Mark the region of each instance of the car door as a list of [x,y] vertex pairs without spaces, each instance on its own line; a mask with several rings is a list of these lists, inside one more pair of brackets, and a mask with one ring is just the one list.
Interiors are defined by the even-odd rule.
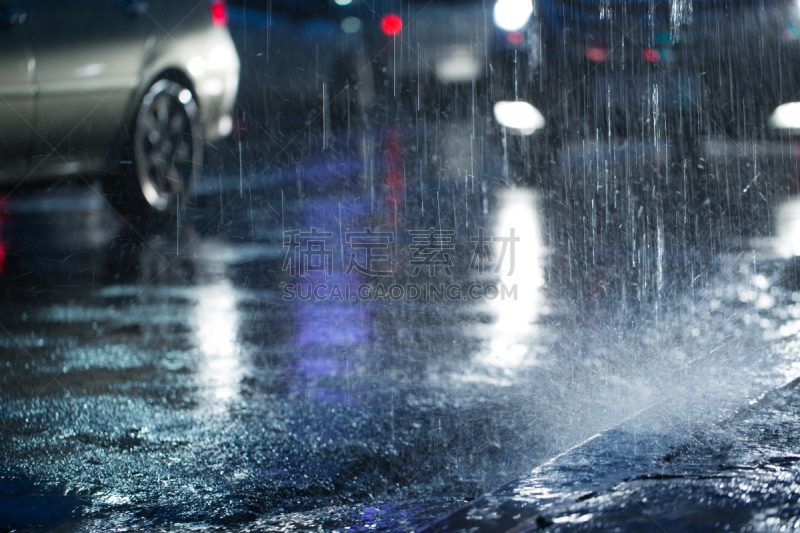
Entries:
[[31,71],[33,67],[32,57],[27,49],[25,35],[28,15],[16,0],[0,0],[0,181],[13,178],[23,171],[28,154],[31,130],[33,98],[32,94]]
[[[134,92],[140,83],[139,73],[156,38],[150,36],[155,24],[148,15],[148,0],[71,0],[29,0],[31,25],[31,44],[36,61],[35,82],[38,89],[37,104],[37,125],[44,139],[34,144],[33,161],[44,157],[67,172],[101,165],[108,152],[110,140],[117,131]],[[58,153],[51,153],[56,146]]]

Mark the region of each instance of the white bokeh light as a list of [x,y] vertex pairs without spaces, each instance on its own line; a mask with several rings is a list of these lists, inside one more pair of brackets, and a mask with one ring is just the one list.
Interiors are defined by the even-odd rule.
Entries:
[[786,130],[795,130],[800,131],[800,102],[790,102],[779,106],[775,109],[769,119],[769,124],[773,129]]
[[541,113],[533,106],[527,102],[517,101],[503,101],[495,103],[494,112],[495,118],[499,124],[524,135],[529,135],[544,127],[546,123],[545,119]]
[[494,8],[494,22],[500,29],[511,32],[520,30],[527,24],[533,12],[533,4],[531,0],[498,0]]

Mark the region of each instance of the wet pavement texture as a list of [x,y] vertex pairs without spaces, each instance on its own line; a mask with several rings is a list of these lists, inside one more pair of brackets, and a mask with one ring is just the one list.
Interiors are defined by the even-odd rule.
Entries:
[[[515,479],[530,479],[532,469],[591,437],[662,405],[657,417],[640,422],[653,435],[647,454],[694,439],[654,474],[646,472],[552,511],[531,493],[526,496],[536,527],[654,527],[643,519],[732,512],[731,527],[751,518],[768,527],[789,516],[793,503],[793,388],[730,419],[740,408],[800,376],[797,353],[800,284],[794,254],[800,207],[795,198],[797,167],[793,145],[710,145],[701,163],[674,160],[633,145],[575,144],[549,172],[553,183],[516,183],[506,178],[501,135],[472,137],[470,119],[420,127],[388,126],[327,140],[325,150],[310,149],[321,141],[309,133],[294,152],[243,137],[213,148],[194,203],[177,218],[143,226],[118,218],[95,188],[64,183],[42,190],[18,192],[3,205],[3,303],[0,312],[0,521],[6,529],[76,531],[169,528],[257,530],[414,530]],[[348,270],[344,234],[365,228],[388,231],[396,237],[385,265],[393,283],[496,283],[517,286],[517,299],[363,299],[350,301],[286,298],[285,284],[317,283],[322,278],[294,276],[287,269],[286,231],[331,231],[332,270],[326,278],[350,287],[378,281]],[[413,244],[408,232],[432,227],[454,231],[453,273],[412,272]],[[519,235],[513,267],[469,269],[479,227],[496,236]],[[668,502],[670,494],[687,501],[698,502],[681,507]],[[622,475],[618,464],[604,474]],[[777,489],[760,496],[764,483]]]

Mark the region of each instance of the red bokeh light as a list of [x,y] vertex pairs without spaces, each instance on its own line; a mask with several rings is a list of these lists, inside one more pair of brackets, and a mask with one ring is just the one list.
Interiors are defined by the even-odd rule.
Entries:
[[653,63],[657,62],[661,59],[661,55],[658,50],[654,49],[646,49],[642,51],[642,57],[647,61]]
[[394,35],[400,32],[402,28],[402,21],[400,17],[394,14],[387,14],[381,21],[381,29],[385,34],[390,35]]
[[227,9],[224,1],[220,0],[216,0],[211,5],[211,12],[213,24],[218,27],[226,27],[228,24]]
[[521,32],[515,31],[514,32],[510,32],[507,37],[508,41],[513,44],[520,44],[523,40],[523,36]]
[[593,62],[605,62],[608,58],[608,52],[605,48],[597,47],[588,47],[585,52],[586,58]]

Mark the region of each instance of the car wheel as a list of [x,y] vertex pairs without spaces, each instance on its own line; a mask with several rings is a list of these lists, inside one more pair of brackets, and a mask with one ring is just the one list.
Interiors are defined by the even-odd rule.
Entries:
[[153,84],[142,99],[134,127],[133,150],[136,180],[138,184],[140,197],[151,211],[160,215],[167,215],[181,208],[193,194],[195,181],[202,168],[203,154],[203,143],[201,127],[198,121],[198,108],[191,90],[178,82],[162,78]]

